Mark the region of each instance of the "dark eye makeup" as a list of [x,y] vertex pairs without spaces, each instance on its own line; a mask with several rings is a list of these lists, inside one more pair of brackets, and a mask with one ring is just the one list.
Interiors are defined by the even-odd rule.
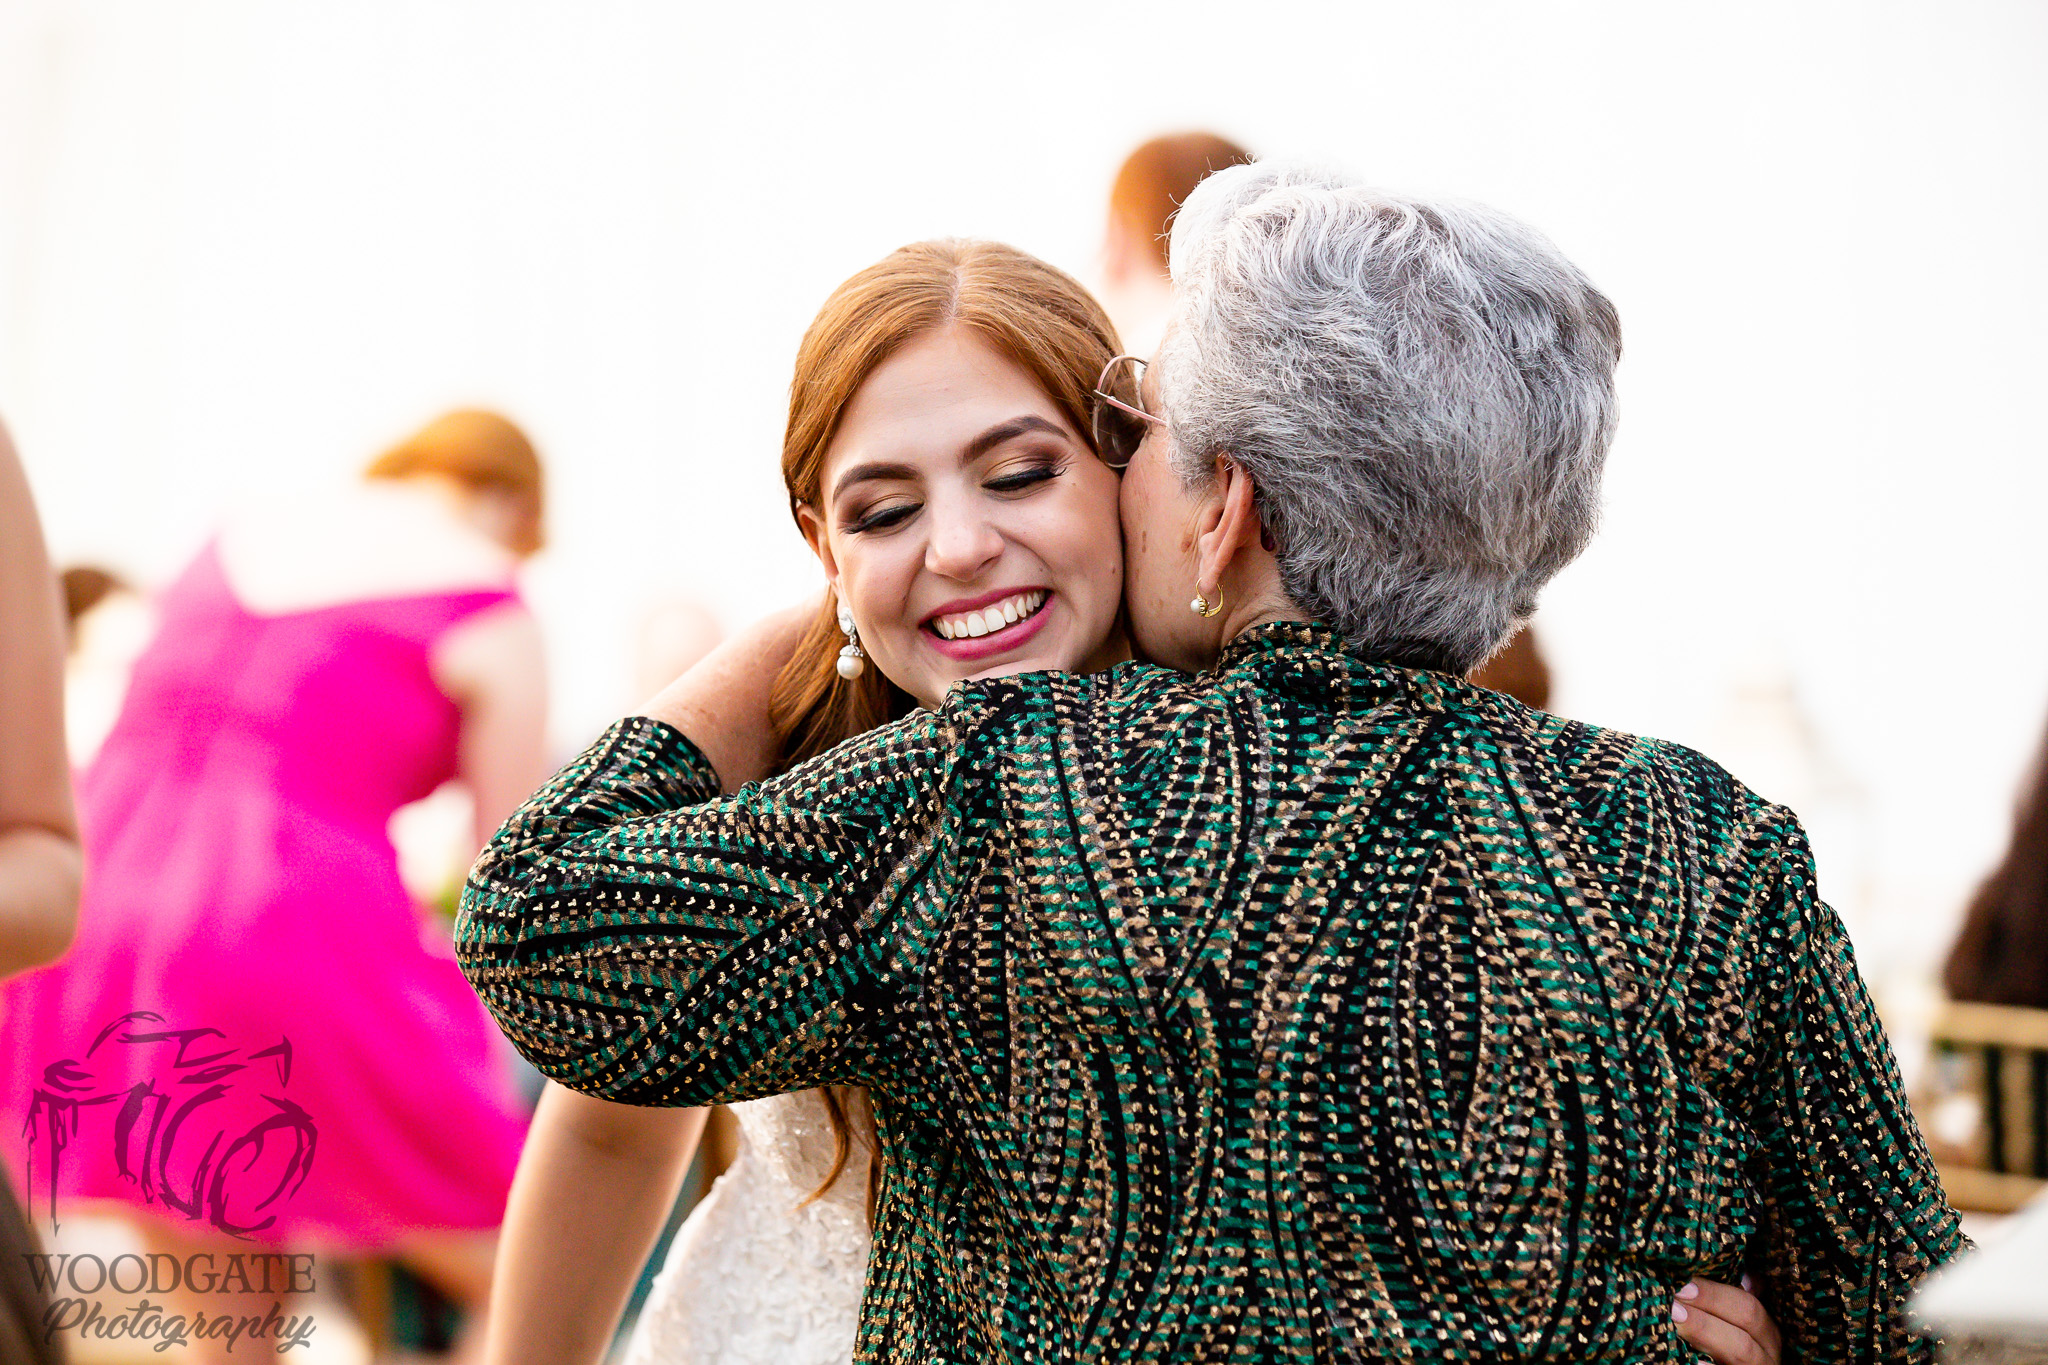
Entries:
[[889,529],[901,524],[921,508],[920,502],[890,504],[870,511],[844,524],[844,530],[853,534]]
[[1067,470],[1068,460],[1063,456],[1041,455],[1033,457],[1022,467],[986,481],[985,487],[1001,492],[1020,491],[1054,479]]
[[[1071,455],[1066,452],[1045,451],[1032,453],[1012,462],[1006,472],[984,480],[984,487],[999,494],[1021,493],[1054,480],[1069,469]],[[850,535],[890,530],[908,521],[923,505],[920,501],[891,502],[868,510],[845,521],[842,528]]]

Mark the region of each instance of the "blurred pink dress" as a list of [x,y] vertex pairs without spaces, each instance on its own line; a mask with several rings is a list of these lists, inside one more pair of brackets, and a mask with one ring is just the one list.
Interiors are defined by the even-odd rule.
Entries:
[[[270,616],[253,614],[235,597],[210,547],[161,598],[161,631],[138,662],[120,719],[78,788],[89,865],[76,945],[62,962],[0,987],[5,1148],[39,1215],[47,1217],[53,1161],[59,1199],[122,1198],[206,1229],[209,1193],[226,1226],[258,1241],[371,1250],[414,1230],[490,1229],[500,1223],[526,1122],[499,1035],[458,969],[439,925],[426,925],[402,886],[386,823],[396,808],[425,795],[457,771],[459,711],[431,679],[429,650],[450,626],[515,596],[505,589],[366,600]],[[103,1029],[134,1010],[158,1015],[101,1038]]]

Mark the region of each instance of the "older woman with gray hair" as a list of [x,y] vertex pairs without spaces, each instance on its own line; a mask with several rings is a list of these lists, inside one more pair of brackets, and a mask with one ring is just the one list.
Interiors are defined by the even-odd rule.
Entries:
[[986,679],[778,778],[719,800],[715,758],[741,720],[690,677],[612,730],[502,830],[472,874],[458,940],[466,969],[515,1042],[551,1077],[613,1100],[688,1106],[842,1082],[869,1087],[884,1149],[859,1361],[1682,1359],[1689,1287],[1751,1271],[1799,1360],[1925,1358],[1897,1314],[1906,1287],[1961,1245],[1836,919],[1819,901],[1798,823],[1689,750],[1560,720],[1463,682],[1590,535],[1613,417],[1614,309],[1546,240],[1495,212],[1384,196],[1319,171],[1257,164],[1218,173],[1192,195],[1173,236],[1176,311],[1157,363],[1138,388],[1106,375],[1097,439],[1129,464],[1122,491],[1131,631],[1150,664]]
[[1234,455],[1250,477],[1288,604],[1338,629],[1362,658],[1463,675],[1487,659],[1534,610],[1539,588],[1583,549],[1595,528],[1602,466],[1615,423],[1613,373],[1621,346],[1614,307],[1542,237],[1510,218],[1475,206],[1411,201],[1344,186],[1329,172],[1264,165],[1220,176],[1187,203],[1171,239],[1177,306],[1158,364],[1172,465],[1186,485],[1206,485],[1216,460]]

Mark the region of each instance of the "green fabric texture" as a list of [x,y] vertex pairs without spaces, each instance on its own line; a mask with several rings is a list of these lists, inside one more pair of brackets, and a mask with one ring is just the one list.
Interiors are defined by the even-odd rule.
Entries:
[[1670,1296],[1694,1274],[1732,1281],[1749,1268],[1796,1361],[1932,1359],[1900,1314],[1912,1282],[1963,1246],[1837,917],[1819,899],[1799,825],[1693,751],[1563,720],[1445,676],[1359,661],[1322,627],[1285,622],[1248,631],[1199,677],[1131,663],[1094,676],[1035,674],[958,686],[939,712],[922,712],[728,798],[685,737],[645,717],[622,721],[552,781],[494,838],[471,874],[456,934],[463,967],[514,1043],[548,1076],[580,1091],[637,1104],[698,1105],[842,1082],[872,1089],[885,1158],[857,1357],[861,1362],[1693,1360],[1669,1321]]

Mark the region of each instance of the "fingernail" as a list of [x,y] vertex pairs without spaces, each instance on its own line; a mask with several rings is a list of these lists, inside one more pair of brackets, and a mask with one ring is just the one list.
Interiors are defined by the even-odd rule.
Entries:
[[1686,1308],[1682,1305],[1674,1302],[1671,1311],[1672,1321],[1682,1323],[1688,1320],[1688,1313]]
[[1748,1273],[1744,1273],[1740,1281],[1742,1289],[1746,1292],[1753,1292],[1753,1283],[1752,1278]]
[[1690,1300],[1698,1297],[1700,1292],[1697,1282],[1688,1282],[1677,1294],[1678,1299]]

